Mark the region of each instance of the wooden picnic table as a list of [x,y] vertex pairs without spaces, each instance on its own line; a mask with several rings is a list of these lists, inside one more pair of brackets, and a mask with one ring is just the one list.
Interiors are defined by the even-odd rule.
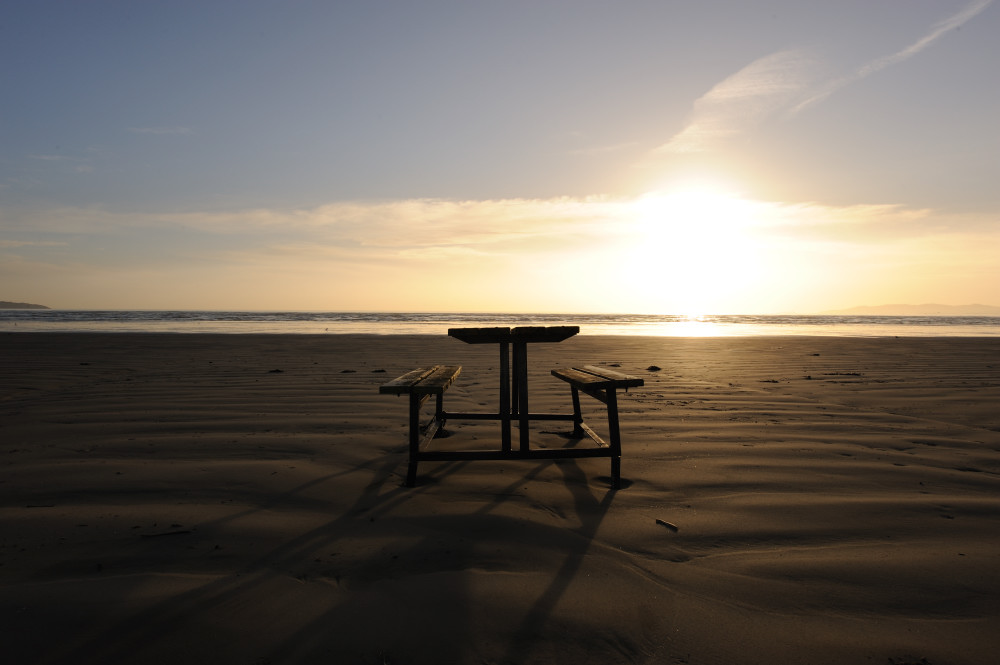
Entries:
[[[644,385],[642,379],[602,367],[587,365],[551,370],[553,376],[570,384],[573,413],[532,413],[529,408],[527,348],[531,343],[558,343],[580,332],[577,326],[454,328],[447,331],[450,336],[469,344],[498,344],[500,356],[499,406],[495,412],[452,412],[444,409],[444,394],[461,373],[461,366],[437,365],[415,369],[381,386],[380,393],[409,396],[409,462],[405,485],[414,486],[418,462],[425,461],[510,460],[517,459],[561,459],[607,457],[611,459],[611,486],[617,489],[620,484],[621,441],[618,418],[617,390]],[[501,426],[501,450],[424,450],[433,438],[442,431],[447,420],[497,420]],[[569,447],[531,450],[529,424],[533,420],[573,422],[572,437],[590,437],[599,447]],[[584,422],[580,401],[581,392],[607,405],[609,440],[607,443]],[[435,399],[434,415],[425,426],[420,421],[420,409],[432,395]],[[519,447],[512,450],[512,424],[516,421],[519,427]]]

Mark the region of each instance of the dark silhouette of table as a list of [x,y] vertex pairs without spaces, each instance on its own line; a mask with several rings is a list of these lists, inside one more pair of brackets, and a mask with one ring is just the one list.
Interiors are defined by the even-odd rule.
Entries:
[[[497,411],[461,413],[444,410],[444,393],[460,374],[462,367],[438,365],[415,369],[381,386],[380,394],[409,395],[409,462],[406,480],[407,487],[415,485],[418,462],[424,461],[508,460],[517,459],[561,459],[607,457],[611,459],[611,486],[616,489],[620,486],[621,441],[616,391],[644,385],[641,378],[622,374],[611,369],[589,365],[552,370],[551,375],[570,384],[573,413],[534,413],[529,410],[527,345],[535,343],[557,343],[577,334],[580,328],[574,326],[551,327],[531,327],[453,328],[448,331],[449,336],[470,344],[498,344],[500,354],[499,405]],[[447,420],[497,420],[502,428],[500,450],[423,450],[442,431]],[[530,447],[530,421],[571,421],[573,425],[571,437],[577,440],[587,436],[597,444],[598,448],[572,446],[536,449]],[[584,422],[580,401],[580,392],[606,404],[610,441],[606,442]],[[420,423],[420,408],[431,396],[435,397],[435,413],[426,426]],[[519,428],[519,445],[515,450],[512,445],[512,424],[516,421]]]
[[[517,420],[519,424],[519,452],[529,453],[529,420],[573,420],[570,416],[558,414],[532,414],[529,410],[527,365],[527,346],[533,343],[555,343],[563,341],[579,333],[579,326],[555,326],[551,327],[527,327],[453,328],[448,330],[448,335],[470,344],[499,344],[500,355],[499,411],[495,414],[448,414],[448,418],[463,419],[497,419],[501,421],[501,451],[509,454],[512,449],[511,422]],[[513,372],[511,368],[511,347],[513,347]]]

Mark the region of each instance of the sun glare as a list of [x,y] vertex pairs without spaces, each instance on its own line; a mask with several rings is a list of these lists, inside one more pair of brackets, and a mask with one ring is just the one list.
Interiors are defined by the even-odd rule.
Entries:
[[752,230],[755,220],[754,202],[716,189],[702,187],[646,194],[635,202],[633,249],[630,253],[643,277],[645,295],[652,308],[663,312],[695,316],[712,313],[733,313],[737,296],[757,274],[757,260]]

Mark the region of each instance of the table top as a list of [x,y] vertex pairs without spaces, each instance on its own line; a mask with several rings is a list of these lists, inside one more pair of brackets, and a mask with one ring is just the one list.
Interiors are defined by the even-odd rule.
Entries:
[[454,328],[448,329],[448,335],[467,343],[474,344],[511,342],[515,343],[560,342],[579,333],[579,326],[525,326],[523,327]]

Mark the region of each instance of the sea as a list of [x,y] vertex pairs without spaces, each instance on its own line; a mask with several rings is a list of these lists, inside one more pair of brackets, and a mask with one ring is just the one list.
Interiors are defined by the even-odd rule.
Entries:
[[256,334],[422,334],[433,335],[446,334],[449,328],[468,327],[576,325],[582,334],[603,335],[702,337],[801,335],[864,337],[922,336],[941,337],[1000,337],[1000,317],[792,315],[709,315],[703,316],[636,314],[442,313],[240,311],[48,310],[0,310],[0,332],[102,332]]

